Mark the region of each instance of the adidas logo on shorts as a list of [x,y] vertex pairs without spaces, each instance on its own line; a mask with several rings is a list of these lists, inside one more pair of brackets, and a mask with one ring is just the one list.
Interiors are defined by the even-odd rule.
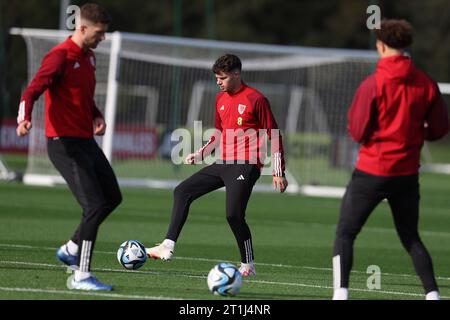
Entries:
[[242,175],[240,175],[237,179],[239,182],[241,180],[245,180],[244,176]]

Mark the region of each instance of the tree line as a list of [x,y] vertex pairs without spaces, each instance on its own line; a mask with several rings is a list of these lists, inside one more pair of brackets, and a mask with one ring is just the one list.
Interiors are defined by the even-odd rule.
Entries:
[[[373,37],[366,27],[367,7],[373,4],[379,5],[383,18],[404,18],[412,23],[415,33],[415,41],[410,51],[417,66],[424,69],[435,79],[442,82],[450,82],[450,3],[446,0],[324,0],[318,1],[308,0],[141,0],[100,0],[94,1],[106,7],[114,19],[110,30],[162,35],[175,35],[184,37],[271,44],[356,49],[374,49]],[[39,1],[0,0],[0,117],[15,117],[17,107],[22,89],[27,83],[27,61],[25,44],[20,37],[9,35],[9,28],[14,27],[54,29],[59,28],[60,0]],[[87,1],[75,1],[71,4],[81,5]]]

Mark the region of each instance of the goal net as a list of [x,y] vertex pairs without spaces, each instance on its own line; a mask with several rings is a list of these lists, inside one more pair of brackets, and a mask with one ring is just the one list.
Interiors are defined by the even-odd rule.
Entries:
[[[440,174],[450,174],[450,135],[448,135],[439,141],[431,142],[425,142],[421,155],[422,165],[421,169],[425,172],[430,172]],[[450,83],[438,83],[439,87],[445,101],[448,107],[450,107]],[[450,110],[448,110],[449,114],[450,116]]]
[[[290,187],[287,191],[309,193],[342,195],[343,186],[347,183],[356,158],[358,145],[350,140],[346,128],[348,107],[360,82],[374,70],[377,58],[374,52],[353,50],[312,48],[241,43],[144,35],[116,32],[107,36],[107,41],[103,42],[96,51],[97,63],[97,85],[95,98],[98,106],[104,113],[109,129],[103,138],[96,138],[110,161],[122,185],[172,188],[180,181],[198,170],[198,166],[180,165],[173,161],[173,149],[179,142],[173,136],[174,131],[182,128],[191,134],[191,141],[183,141],[186,147],[186,154],[194,151],[194,146],[206,142],[209,138],[207,130],[213,127],[215,96],[218,91],[211,68],[215,60],[224,53],[238,54],[243,63],[243,80],[267,96],[283,136]],[[63,182],[47,158],[44,132],[43,101],[42,97],[36,104],[33,112],[34,126],[30,138],[28,167],[23,180],[28,183],[53,184]],[[52,47],[66,38],[70,34],[53,30],[13,29],[11,33],[23,36],[27,44],[29,79],[35,74],[45,53]],[[270,168],[266,168],[255,189],[271,190]],[[426,160],[433,164],[435,150],[428,147]]]

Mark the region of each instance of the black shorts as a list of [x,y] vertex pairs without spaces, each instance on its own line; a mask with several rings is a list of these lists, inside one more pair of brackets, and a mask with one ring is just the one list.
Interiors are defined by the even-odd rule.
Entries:
[[60,137],[62,138],[48,138],[47,145],[48,156],[55,167],[60,173],[68,185],[74,195],[80,204],[85,209],[95,206],[99,203],[104,202],[111,203],[120,202],[121,198],[121,194],[115,174],[103,152],[93,138],[85,139],[81,138]]

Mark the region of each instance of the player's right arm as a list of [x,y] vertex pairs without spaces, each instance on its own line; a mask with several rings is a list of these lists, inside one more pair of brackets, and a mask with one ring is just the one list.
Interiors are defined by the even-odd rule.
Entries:
[[195,152],[190,154],[186,157],[185,162],[187,164],[194,164],[198,162],[203,160],[206,157],[212,153],[212,152],[217,146],[220,140],[221,130],[216,129],[215,131],[207,143],[201,148]]
[[20,101],[17,120],[18,126],[16,130],[18,136],[23,136],[28,134],[32,126],[31,123],[31,116],[34,103],[45,90],[52,86],[57,79],[63,74],[65,58],[66,55],[64,50],[54,50],[47,54],[42,61],[40,68],[31,82],[23,94]]
[[197,162],[201,161],[206,157],[211,154],[220,142],[220,138],[222,133],[222,129],[221,120],[216,108],[215,119],[215,130],[213,134],[207,143],[201,148],[195,152],[188,155],[185,160],[185,164],[194,164]]

